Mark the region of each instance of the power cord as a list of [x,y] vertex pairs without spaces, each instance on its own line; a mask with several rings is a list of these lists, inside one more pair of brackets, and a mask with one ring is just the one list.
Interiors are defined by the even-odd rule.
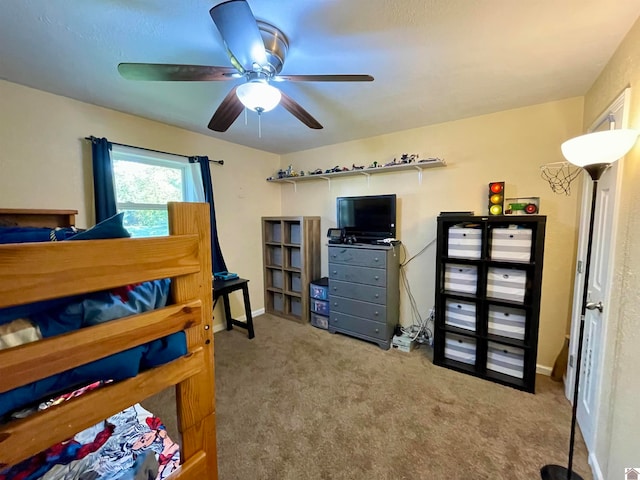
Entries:
[[433,344],[433,332],[432,327],[434,322],[435,312],[433,308],[431,308],[427,317],[423,319],[420,313],[416,300],[412,293],[409,281],[406,272],[406,268],[410,262],[422,254],[432,245],[436,242],[436,237],[428,243],[415,255],[407,259],[408,253],[404,244],[402,244],[402,251],[406,260],[400,263],[400,272],[402,283],[409,299],[412,317],[412,325],[408,327],[401,326],[401,331],[406,335],[410,337],[411,341],[415,341],[420,344]]

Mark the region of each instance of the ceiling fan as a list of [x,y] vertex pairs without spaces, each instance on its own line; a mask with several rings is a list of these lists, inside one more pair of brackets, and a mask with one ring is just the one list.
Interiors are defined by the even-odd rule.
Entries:
[[280,75],[289,46],[287,38],[280,30],[268,23],[256,20],[246,0],[228,0],[211,8],[210,14],[222,37],[232,67],[171,64],[129,63],[120,63],[117,68],[122,77],[131,80],[162,81],[224,81],[244,78],[245,82],[233,87],[223,100],[209,122],[208,128],[220,132],[226,131],[246,107],[260,114],[268,111],[280,104],[301,122],[313,129],[324,128],[318,121],[293,99],[272,85],[277,82],[288,81],[352,82],[375,80],[369,75]]

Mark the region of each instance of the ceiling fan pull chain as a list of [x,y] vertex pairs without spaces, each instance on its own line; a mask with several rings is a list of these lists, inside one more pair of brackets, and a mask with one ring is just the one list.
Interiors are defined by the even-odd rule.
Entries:
[[261,136],[261,115],[259,111],[258,114],[258,124],[259,138],[263,138]]
[[248,119],[247,108],[244,108],[244,119],[245,127],[248,123]]

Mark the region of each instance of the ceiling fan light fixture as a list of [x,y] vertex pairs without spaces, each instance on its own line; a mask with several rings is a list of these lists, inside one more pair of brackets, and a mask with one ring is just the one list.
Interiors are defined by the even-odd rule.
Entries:
[[251,81],[237,87],[236,94],[238,98],[246,108],[260,113],[269,111],[275,108],[279,103],[281,99],[281,92],[276,88],[263,81]]

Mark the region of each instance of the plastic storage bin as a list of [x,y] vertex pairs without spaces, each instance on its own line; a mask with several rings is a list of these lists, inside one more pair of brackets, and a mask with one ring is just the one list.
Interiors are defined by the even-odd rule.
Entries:
[[328,277],[322,277],[321,279],[315,280],[310,283],[310,297],[313,299],[324,300],[328,300]]
[[311,311],[322,315],[329,315],[329,302],[316,299],[311,299],[310,302],[311,307]]
[[311,312],[310,315],[310,323],[315,327],[327,330],[328,329],[328,325],[329,317],[317,314],[318,313]]
[[467,228],[454,226],[449,228],[448,235],[448,256],[451,258],[455,257],[460,258],[481,258],[481,241],[482,231],[477,228]]

